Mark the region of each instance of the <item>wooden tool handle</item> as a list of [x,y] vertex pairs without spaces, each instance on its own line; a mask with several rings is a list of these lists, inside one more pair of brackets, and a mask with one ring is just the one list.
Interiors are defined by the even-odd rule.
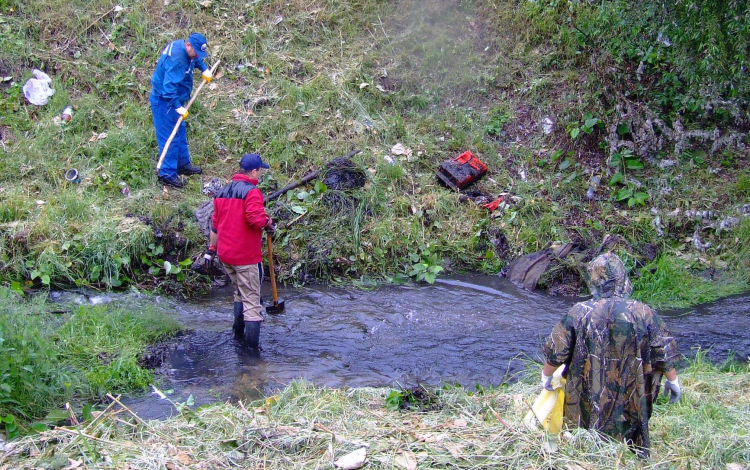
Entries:
[[273,256],[272,239],[271,235],[267,233],[268,258],[269,266],[270,278],[271,282],[274,305],[278,305],[278,296],[275,279],[275,273],[273,261]]

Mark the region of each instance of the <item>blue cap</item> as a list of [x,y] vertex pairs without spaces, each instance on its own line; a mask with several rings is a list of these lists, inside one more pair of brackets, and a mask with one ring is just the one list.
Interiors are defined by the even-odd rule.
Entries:
[[206,37],[202,34],[193,32],[189,37],[188,40],[200,59],[204,59],[208,57],[207,46],[208,48]]
[[246,171],[250,171],[262,168],[268,169],[271,166],[264,162],[259,154],[252,153],[248,154],[244,154],[239,163],[240,168]]

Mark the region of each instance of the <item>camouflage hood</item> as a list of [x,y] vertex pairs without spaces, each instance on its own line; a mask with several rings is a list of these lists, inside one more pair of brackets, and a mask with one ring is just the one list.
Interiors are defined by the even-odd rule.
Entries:
[[594,300],[598,300],[602,298],[611,298],[615,297],[623,299],[628,299],[632,293],[632,286],[627,275],[623,262],[616,254],[610,252],[599,256],[589,263],[587,267],[587,271],[588,277],[587,282]]

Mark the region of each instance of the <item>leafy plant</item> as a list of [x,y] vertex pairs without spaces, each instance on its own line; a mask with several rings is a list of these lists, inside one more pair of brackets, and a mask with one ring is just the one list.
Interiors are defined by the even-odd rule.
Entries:
[[506,123],[510,120],[510,115],[506,109],[502,108],[497,108],[493,110],[487,123],[485,126],[485,131],[488,135],[498,137],[500,136]]
[[637,190],[633,184],[628,184],[628,186],[624,188],[617,190],[614,194],[614,199],[619,202],[627,200],[628,207],[633,207],[637,205],[641,206],[646,204],[645,203],[649,198],[648,193],[641,191]]
[[419,246],[419,251],[411,252],[410,257],[413,264],[408,274],[410,277],[414,277],[418,282],[423,281],[433,284],[436,280],[438,274],[445,269],[440,264],[440,260],[437,253],[435,253],[429,244]]
[[583,132],[588,135],[592,134],[593,130],[596,128],[603,128],[604,126],[603,122],[598,118],[594,117],[591,112],[586,112],[581,121],[570,122],[567,126],[567,131],[572,139],[574,140],[578,138],[581,132]]

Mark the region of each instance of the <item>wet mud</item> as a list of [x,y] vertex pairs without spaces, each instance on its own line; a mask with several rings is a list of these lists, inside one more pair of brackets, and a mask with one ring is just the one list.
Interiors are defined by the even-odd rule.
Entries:
[[[441,279],[433,286],[388,286],[370,290],[311,287],[280,289],[279,296],[287,301],[284,313],[267,317],[261,329],[261,351],[251,352],[231,334],[232,300],[230,289],[217,289],[211,298],[191,303],[166,301],[190,332],[160,350],[160,389],[173,391],[169,400],[161,400],[154,394],[131,398],[126,403],[146,418],[158,418],[175,414],[173,403],[185,402],[191,394],[197,404],[228,400],[251,399],[276,392],[294,379],[305,379],[319,386],[339,387],[388,386],[400,390],[419,390],[415,387],[458,383],[467,388],[496,385],[520,378],[530,361],[541,361],[540,346],[554,324],[575,301],[517,289],[504,278],[480,275]],[[716,363],[733,356],[745,360],[750,354],[750,308],[750,296],[741,296],[687,310],[661,312],[684,354],[691,357],[700,348]],[[270,299],[270,286],[263,284],[264,298]]]

